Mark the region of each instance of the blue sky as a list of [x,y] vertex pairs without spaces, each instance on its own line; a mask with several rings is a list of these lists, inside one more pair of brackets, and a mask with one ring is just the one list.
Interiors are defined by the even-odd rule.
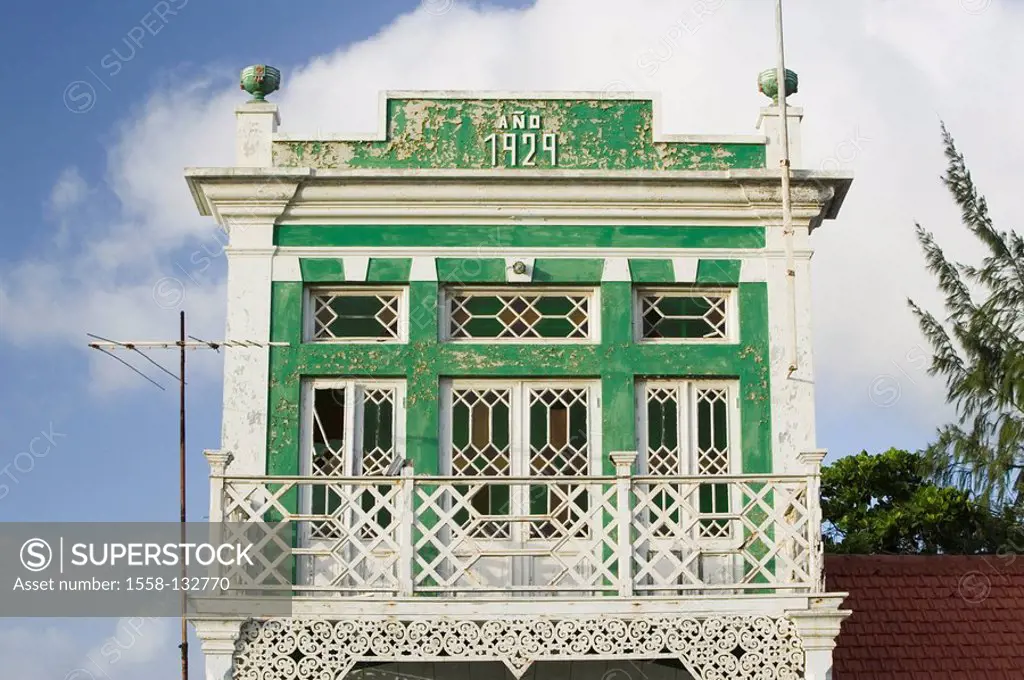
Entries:
[[[479,4],[461,0],[287,3],[224,1],[21,3],[0,26],[5,92],[4,248],[0,249],[0,480],[0,521],[173,520],[177,514],[177,394],[169,378],[149,370],[168,390],[160,391],[106,357],[89,356],[86,333],[167,339],[176,335],[178,307],[153,295],[154,283],[170,275],[186,285],[185,306],[199,335],[221,337],[223,260],[213,223],[195,215],[180,168],[229,161],[238,69],[250,63],[271,63],[285,71],[281,102],[284,131],[362,132],[376,128],[377,90],[409,88],[619,90],[660,91],[667,132],[751,134],[760,100],[753,86],[756,72],[772,63],[771,3],[748,0],[669,1],[549,0]],[[1019,3],[979,0],[889,3],[873,0],[840,9],[794,0],[789,6],[790,65],[801,73],[805,167],[850,171],[858,176],[841,219],[815,234],[814,280],[819,444],[837,455],[897,446],[919,448],[947,416],[939,385],[925,375],[925,350],[903,302],[909,294],[934,307],[936,299],[912,238],[913,220],[920,219],[951,247],[971,252],[937,178],[943,168],[936,126],[946,118],[990,196],[1012,196],[1021,171],[1003,150],[1024,144],[1016,117],[1022,57],[1013,35],[1023,26]],[[0,658],[25,648],[28,639],[48,639],[42,661],[18,654],[22,678],[64,677],[90,649],[118,630],[117,622],[0,621]],[[217,360],[197,358],[189,393],[190,519],[204,519],[208,500],[204,448],[218,448],[221,403]],[[189,265],[197,252],[209,253],[209,269]],[[992,200],[997,217],[1009,215],[1010,201]]]
[[[0,54],[8,65],[10,107],[4,116],[8,151],[19,162],[17,172],[4,172],[3,203],[8,207],[0,272],[22,259],[53,249],[59,226],[46,206],[64,168],[74,167],[91,188],[87,206],[90,222],[116,209],[117,200],[104,186],[109,149],[119,130],[153,91],[190,77],[211,78],[230,87],[242,66],[260,61],[286,68],[370,36],[398,15],[416,9],[414,1],[337,2],[303,1],[301,13],[292,3],[191,0],[169,0],[170,11],[147,2],[20,3],[0,26]],[[85,352],[71,346],[16,347],[0,342],[0,467],[9,490],[0,501],[1,521],[173,521],[177,516],[177,392],[167,375],[160,378],[167,390],[161,391],[138,378],[139,387],[95,398],[89,388],[90,374]],[[102,654],[90,654],[100,666],[88,664],[89,650],[108,638],[127,648],[134,635],[130,624],[113,621],[0,621],[0,663],[14,676],[33,680],[43,667],[57,679],[79,667],[97,676],[116,673]],[[220,387],[217,379],[196,379],[189,394],[190,519],[205,519],[208,501],[207,471],[201,450],[219,445]],[[10,658],[25,651],[28,636],[35,645],[48,640],[52,663]],[[166,309],[149,337],[176,337],[177,309]],[[175,677],[174,642],[170,640],[159,673],[153,678]],[[103,335],[107,329],[99,322],[79,328],[83,348],[87,331]],[[71,300],[37,312],[42,324]],[[73,241],[90,238],[72,223]],[[174,633],[151,622],[141,630]],[[33,449],[39,456],[19,456],[39,436]],[[4,330],[4,310],[0,308],[0,335]],[[176,370],[172,356],[161,361]],[[13,672],[23,664],[29,675]],[[173,270],[175,256],[165,263]]]

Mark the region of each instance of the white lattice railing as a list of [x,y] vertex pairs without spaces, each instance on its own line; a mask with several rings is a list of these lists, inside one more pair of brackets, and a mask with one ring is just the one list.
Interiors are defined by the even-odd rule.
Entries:
[[[618,475],[579,477],[461,477],[415,476],[407,466],[398,477],[228,477],[214,474],[211,521],[224,520],[227,533],[238,532],[257,544],[258,568],[230,575],[234,587],[290,590],[300,593],[401,597],[419,594],[462,597],[527,594],[561,596],[602,594],[624,596],[815,592],[820,589],[820,547],[816,472],[808,475],[718,475],[713,477],[633,476],[628,471],[634,454],[614,454]],[[495,506],[495,498],[526,499],[522,507]]]

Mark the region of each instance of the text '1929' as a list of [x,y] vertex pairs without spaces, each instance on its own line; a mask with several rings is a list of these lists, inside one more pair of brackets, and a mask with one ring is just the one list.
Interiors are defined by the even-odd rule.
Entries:
[[514,111],[511,116],[501,115],[496,128],[504,132],[494,132],[483,140],[489,145],[492,167],[536,167],[539,157],[550,166],[557,166],[558,158],[558,137],[555,132],[543,132],[541,117],[536,114],[528,114],[523,111]]

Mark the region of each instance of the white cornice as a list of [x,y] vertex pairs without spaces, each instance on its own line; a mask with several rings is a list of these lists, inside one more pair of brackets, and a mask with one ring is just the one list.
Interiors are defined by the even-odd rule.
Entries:
[[[651,171],[383,170],[314,170],[306,168],[257,169],[241,168],[187,168],[186,177],[202,214],[215,216],[220,223],[249,222],[302,224],[391,223],[709,224],[726,226],[775,223],[780,217],[781,191],[776,170],[763,170],[655,172]],[[813,229],[823,220],[835,217],[852,179],[844,174],[794,170],[792,183],[794,220]]]

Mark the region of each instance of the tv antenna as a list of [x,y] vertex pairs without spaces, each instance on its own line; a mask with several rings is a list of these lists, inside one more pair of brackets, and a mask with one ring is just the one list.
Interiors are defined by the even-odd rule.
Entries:
[[[191,350],[213,350],[219,352],[221,347],[256,347],[289,346],[288,342],[265,342],[246,340],[207,341],[186,334],[185,311],[179,313],[179,339],[175,341],[118,341],[87,333],[93,341],[88,343],[88,347],[99,351],[115,359],[161,390],[166,390],[163,385],[129,362],[116,355],[115,351],[127,351],[137,354],[147,362],[175,380],[179,388],[179,506],[180,541],[186,543],[186,353]],[[181,641],[179,647],[181,655],[181,680],[188,680],[187,591],[183,588],[181,598]],[[161,350],[179,348],[179,372],[175,374],[147,355],[146,351]],[[182,561],[182,577],[187,579],[187,566]]]

